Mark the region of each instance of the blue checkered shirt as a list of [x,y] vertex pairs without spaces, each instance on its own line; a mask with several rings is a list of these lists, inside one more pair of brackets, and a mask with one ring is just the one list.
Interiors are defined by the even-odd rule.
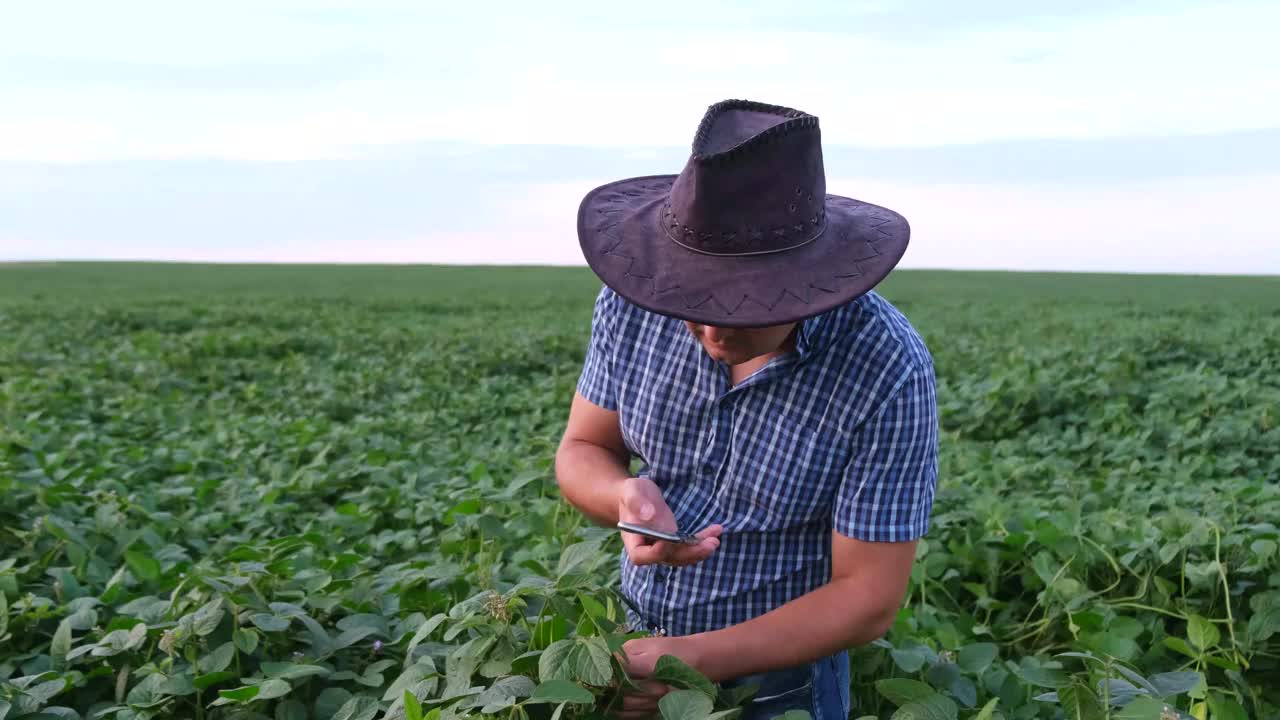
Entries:
[[688,567],[636,566],[622,553],[621,588],[634,626],[675,636],[713,630],[747,621],[827,583],[831,572],[831,531],[869,542],[911,541],[927,533],[937,478],[937,414],[932,359],[920,337],[901,313],[875,292],[800,324],[795,351],[776,358],[734,387],[727,366],[710,358],[682,321],[644,311],[604,287],[595,304],[590,342],[577,391],[594,405],[618,412],[625,445],[644,463],[639,475],[650,478],[662,491],[682,530],[695,531],[715,522],[725,527],[720,547],[708,560]]

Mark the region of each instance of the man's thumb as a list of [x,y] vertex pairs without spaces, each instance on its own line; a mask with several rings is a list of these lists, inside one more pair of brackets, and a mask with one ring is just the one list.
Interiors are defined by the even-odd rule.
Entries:
[[628,492],[625,496],[625,504],[629,511],[639,517],[640,520],[645,521],[651,520],[655,514],[655,509],[653,503],[642,494],[637,492]]

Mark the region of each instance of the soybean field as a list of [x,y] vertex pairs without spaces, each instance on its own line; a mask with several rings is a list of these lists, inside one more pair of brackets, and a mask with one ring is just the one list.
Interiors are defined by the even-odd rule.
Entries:
[[[0,265],[0,718],[359,720],[476,717],[536,719],[606,717],[625,679],[613,654],[628,635],[615,589],[620,545],[616,532],[591,526],[559,497],[551,465],[584,354],[598,280],[586,269],[52,263]],[[881,641],[852,650],[854,717],[909,719],[1151,718],[1278,718],[1280,709],[1280,279],[898,271],[880,288],[917,326],[935,357],[942,428],[940,482],[932,523],[896,624]],[[731,718],[743,702],[672,658],[659,671],[674,690],[661,704],[665,719]]]

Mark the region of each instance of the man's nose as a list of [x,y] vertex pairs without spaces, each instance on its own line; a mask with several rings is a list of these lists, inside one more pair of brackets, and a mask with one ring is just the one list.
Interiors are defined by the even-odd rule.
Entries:
[[708,325],[704,325],[704,334],[707,339],[714,343],[721,343],[726,337],[728,332],[726,329]]

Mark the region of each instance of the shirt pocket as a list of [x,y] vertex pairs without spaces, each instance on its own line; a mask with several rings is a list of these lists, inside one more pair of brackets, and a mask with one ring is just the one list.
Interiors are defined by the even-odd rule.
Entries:
[[742,530],[771,531],[828,520],[847,456],[835,425],[808,429],[795,427],[784,427],[748,442],[731,452],[721,482],[718,500],[728,520],[727,527]]

